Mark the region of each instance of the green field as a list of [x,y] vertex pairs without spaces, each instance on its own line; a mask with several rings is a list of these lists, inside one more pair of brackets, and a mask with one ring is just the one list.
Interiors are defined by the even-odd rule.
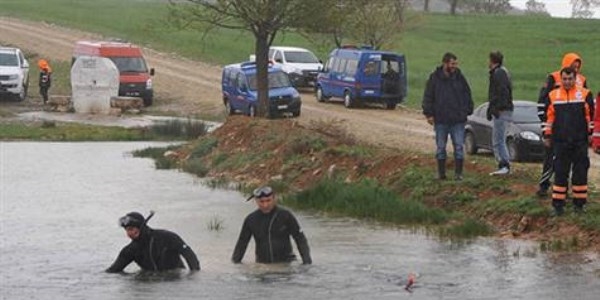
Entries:
[[[579,53],[584,59],[583,73],[587,76],[589,88],[598,90],[597,81],[600,76],[600,41],[597,37],[600,20],[583,20],[542,18],[519,16],[455,16],[436,14],[423,15],[415,27],[405,33],[398,49],[386,49],[404,53],[407,58],[409,73],[409,89],[408,106],[419,107],[423,89],[428,73],[439,63],[444,52],[451,51],[459,57],[460,65],[471,85],[476,103],[487,101],[487,54],[492,50],[501,50],[505,55],[505,64],[512,73],[515,98],[535,100],[546,73],[559,69],[563,53],[574,51]],[[26,19],[41,20],[88,31],[100,33],[106,36],[127,39],[165,52],[175,52],[190,58],[220,64],[225,64],[247,59],[254,46],[252,34],[245,32],[222,30],[203,38],[199,31],[177,29],[167,23],[166,0],[105,0],[101,1],[83,0],[2,0],[0,15],[13,16]],[[275,44],[295,45],[313,49],[320,58],[326,60],[328,49],[318,49],[294,33],[287,33],[279,36]]]

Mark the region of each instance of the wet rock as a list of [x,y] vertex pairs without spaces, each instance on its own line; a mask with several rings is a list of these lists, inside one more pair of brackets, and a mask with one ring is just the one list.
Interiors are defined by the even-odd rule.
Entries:
[[528,216],[523,216],[520,221],[517,228],[517,232],[522,233],[528,231],[530,226],[531,220],[532,219]]

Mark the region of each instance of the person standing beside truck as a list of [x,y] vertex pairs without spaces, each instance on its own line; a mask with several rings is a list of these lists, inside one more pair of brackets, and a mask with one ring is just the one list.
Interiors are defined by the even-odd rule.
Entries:
[[458,58],[452,53],[449,52],[444,54],[442,61],[442,65],[438,67],[431,73],[427,82],[423,97],[422,106],[423,112],[429,124],[434,126],[436,146],[436,157],[438,169],[438,179],[442,180],[446,180],[446,147],[449,134],[451,138],[454,152],[455,166],[455,180],[462,180],[463,176],[465,128],[467,116],[472,114],[474,105],[472,99],[470,86],[458,67]]
[[40,95],[42,96],[43,100],[43,104],[46,104],[48,101],[48,92],[51,86],[51,80],[52,82],[51,76],[52,72],[50,66],[46,60],[41,58],[38,62],[38,66],[40,70],[39,79],[39,87]]

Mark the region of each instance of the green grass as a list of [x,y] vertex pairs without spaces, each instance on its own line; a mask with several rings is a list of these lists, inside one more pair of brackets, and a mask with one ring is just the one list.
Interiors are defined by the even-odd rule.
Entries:
[[152,140],[153,138],[147,135],[143,130],[118,127],[98,126],[70,123],[63,123],[46,122],[30,124],[10,123],[0,125],[0,140],[30,140],[53,141],[133,141]]
[[[595,57],[600,46],[596,28],[600,25],[600,20],[565,19],[543,18],[527,16],[453,16],[442,14],[427,14],[403,36],[397,49],[388,49],[406,54],[409,77],[409,93],[406,105],[419,109],[426,78],[433,68],[438,65],[444,52],[452,50],[459,58],[460,66],[470,83],[476,104],[487,100],[487,55],[492,50],[501,50],[505,55],[505,63],[513,75],[514,95],[517,99],[535,99],[546,74],[559,68],[563,53],[577,51],[584,59],[583,73],[589,78],[600,78],[600,62]],[[166,52],[174,52],[190,58],[220,64],[225,64],[245,60],[255,48],[251,33],[227,30],[219,30],[203,40],[201,32],[190,30],[179,30],[167,24],[167,9],[165,1],[154,0],[105,0],[101,1],[83,0],[4,0],[0,14],[35,20],[43,20],[65,26],[103,34],[108,37],[122,38]],[[329,49],[318,49],[296,34],[280,34],[273,44],[301,46],[313,49],[321,59],[326,60]]]
[[350,184],[345,183],[341,180],[324,179],[311,188],[305,190],[284,199],[284,204],[304,209],[318,210],[330,213],[397,224],[441,224],[447,221],[448,214],[439,209],[429,208],[421,202],[402,198],[390,190],[371,180],[363,180]]

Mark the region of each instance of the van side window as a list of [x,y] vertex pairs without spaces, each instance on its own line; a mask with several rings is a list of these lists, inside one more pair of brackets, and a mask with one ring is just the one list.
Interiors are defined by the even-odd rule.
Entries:
[[227,80],[229,85],[235,86],[236,82],[236,72],[229,70],[227,76]]
[[268,55],[269,58],[272,58],[274,54],[275,50],[271,49],[270,48]]
[[247,88],[245,80],[245,77],[243,73],[239,73],[237,74],[236,83],[236,88],[241,89],[244,87],[246,87]]
[[365,75],[370,76],[377,75],[379,72],[379,63],[376,61],[369,61],[365,64],[364,71]]
[[335,66],[335,68],[334,72],[339,73],[345,72],[344,71],[346,65],[347,59],[339,59],[339,63]]
[[[384,74],[388,72],[388,70],[390,70],[398,74],[402,73],[399,71],[401,70],[398,62],[397,61],[393,61],[389,60],[391,61],[384,61],[383,63],[385,66],[385,68],[381,68],[380,72],[382,73],[380,74]],[[389,65],[389,69],[388,67]]]
[[327,71],[332,72],[334,71],[337,66],[340,62],[340,61],[337,57],[333,57],[329,62],[327,66]]
[[274,58],[275,62],[282,63],[283,61],[283,57],[280,51],[276,51],[275,54]]
[[353,76],[356,74],[357,67],[358,65],[358,61],[353,59],[349,59],[347,62],[345,72],[346,75]]

